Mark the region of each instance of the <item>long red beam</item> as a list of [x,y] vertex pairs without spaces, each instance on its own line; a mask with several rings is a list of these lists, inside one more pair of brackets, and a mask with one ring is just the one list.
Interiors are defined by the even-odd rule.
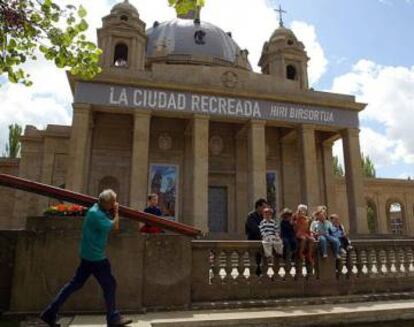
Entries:
[[[45,196],[68,202],[89,207],[96,203],[98,198],[53,186],[6,174],[0,174],[0,186],[4,186]],[[188,236],[195,237],[201,235],[201,231],[196,229],[191,226],[161,218],[157,216],[149,214],[121,205],[119,208],[119,212],[122,217],[128,218],[137,221],[150,224],[174,232]]]

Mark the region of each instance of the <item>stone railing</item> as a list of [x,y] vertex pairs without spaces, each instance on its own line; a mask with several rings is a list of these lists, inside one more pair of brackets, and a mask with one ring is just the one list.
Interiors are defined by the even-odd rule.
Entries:
[[[354,249],[337,262],[330,253],[329,259],[321,259],[315,250],[316,264],[312,267],[299,262],[291,263],[276,258],[273,262],[256,259],[262,250],[260,242],[195,240],[177,235],[141,235],[135,225],[123,221],[121,230],[112,234],[109,241],[108,253],[118,285],[117,292],[117,303],[121,309],[137,312],[144,310],[166,310],[195,308],[207,304],[239,301],[252,302],[256,300],[293,298],[414,291],[414,239],[398,240],[358,240],[353,242]],[[26,231],[0,231],[0,311],[23,312],[39,312],[72,276],[79,262],[78,252],[82,219],[70,218],[37,218],[29,218]],[[64,307],[63,311],[104,311],[102,296],[96,281],[90,280],[81,291],[77,292]],[[258,265],[262,273],[257,275]]]
[[353,249],[342,256],[342,260],[335,260],[332,255],[327,259],[322,259],[315,248],[316,263],[313,267],[302,262],[286,262],[281,258],[273,258],[273,262],[269,262],[263,258],[260,242],[237,241],[192,241],[193,258],[192,277],[192,289],[193,301],[208,301],[241,300],[301,296],[341,295],[350,294],[412,290],[414,286],[414,240],[360,240],[353,243]]

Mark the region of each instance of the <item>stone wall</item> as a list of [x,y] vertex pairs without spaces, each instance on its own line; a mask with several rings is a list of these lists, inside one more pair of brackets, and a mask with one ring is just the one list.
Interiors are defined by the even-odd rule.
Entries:
[[[13,214],[15,199],[15,195],[16,191],[12,189],[8,188],[0,187],[0,229],[12,229],[18,227],[15,220],[13,218]],[[20,159],[12,159],[0,158],[0,173],[18,176],[19,172],[19,165]]]
[[[79,262],[78,249],[82,222],[82,218],[68,218],[56,217],[52,218],[34,217],[27,220],[27,230],[18,232],[16,243],[9,242],[10,237],[15,237],[7,232],[0,233],[0,245],[8,243],[8,247],[0,247],[0,277],[6,276],[0,283],[0,306],[14,312],[37,312],[43,308],[73,275]],[[144,308],[161,308],[188,307],[190,300],[191,244],[187,238],[173,235],[147,236],[138,233],[137,223],[123,220],[120,232],[114,232],[110,237],[108,250],[113,272],[118,282],[117,293],[117,305],[124,310],[138,311]],[[104,311],[104,305],[101,291],[96,281],[92,277],[84,287],[70,299],[63,309],[65,311]],[[14,249],[15,253],[13,271],[11,275],[10,264]],[[5,290],[4,285],[11,285],[11,295],[9,298],[10,288]]]
[[[315,248],[316,265],[313,269],[301,262],[291,263],[275,258],[272,264],[261,261],[262,276],[257,276],[257,255],[261,250],[261,242],[192,240],[186,237],[175,235],[142,235],[137,232],[137,224],[128,220],[121,222],[121,230],[113,233],[109,238],[108,256],[112,264],[112,269],[118,283],[117,292],[117,306],[124,311],[130,311],[187,309],[205,303],[213,304],[217,301],[242,301],[313,296],[326,296],[413,291],[414,273],[414,240],[353,240],[354,250],[336,262],[331,253],[328,259],[322,259]],[[14,312],[38,312],[47,305],[60,289],[73,275],[79,263],[78,250],[82,222],[82,218],[42,217],[28,218],[27,231],[0,232],[0,310]],[[71,297],[62,309],[66,312],[104,312],[102,293],[96,281],[92,277],[83,288]]]
[[120,203],[124,204],[128,204],[129,200],[129,193],[131,174],[131,165],[133,120],[131,115],[121,115],[105,113],[95,113],[94,117],[92,141],[92,146],[90,156],[90,165],[88,177],[88,184],[87,193],[94,195],[99,194],[99,192],[106,188],[113,188],[118,194]]
[[10,306],[11,293],[12,287],[12,282],[14,273],[15,251],[18,234],[22,232],[16,231],[0,231],[0,312],[8,310]]
[[[18,176],[32,180],[61,187],[65,187],[65,178],[67,167],[68,144],[70,132],[70,127],[57,125],[48,125],[45,130],[40,130],[33,126],[28,125],[25,129],[24,136],[21,137],[21,157],[18,172]],[[48,205],[56,202],[55,200],[20,191],[15,191],[15,204],[13,214],[13,227],[18,228],[24,228],[27,215],[41,215]]]

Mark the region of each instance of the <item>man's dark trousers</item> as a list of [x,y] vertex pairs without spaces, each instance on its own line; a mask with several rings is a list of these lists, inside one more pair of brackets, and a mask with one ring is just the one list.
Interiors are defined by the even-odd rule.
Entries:
[[82,259],[75,275],[70,282],[65,285],[45,311],[43,315],[55,321],[58,311],[72,293],[82,288],[82,287],[91,275],[95,276],[103,291],[106,304],[107,316],[107,322],[110,323],[119,319],[120,315],[115,309],[115,301],[116,281],[111,272],[111,267],[109,262],[107,259],[95,262]]

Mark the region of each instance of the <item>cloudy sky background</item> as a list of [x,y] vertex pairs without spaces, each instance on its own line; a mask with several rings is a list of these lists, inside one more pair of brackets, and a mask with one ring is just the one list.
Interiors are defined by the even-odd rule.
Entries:
[[[309,69],[310,83],[315,89],[356,95],[358,101],[368,103],[368,107],[361,115],[361,146],[363,151],[371,157],[376,165],[378,177],[405,178],[414,175],[414,136],[412,131],[414,124],[414,41],[412,34],[414,27],[414,0],[279,0],[288,13],[285,18],[285,25],[289,26],[304,43],[311,59]],[[7,126],[11,123],[30,124],[42,129],[48,124],[71,124],[71,95],[65,73],[44,60],[26,65],[35,84],[29,88],[19,85],[13,85],[0,78],[2,85],[0,89],[0,152],[2,154],[7,135]],[[207,5],[202,12],[202,19],[211,22],[232,33],[241,48],[247,48],[250,53],[249,58],[256,71],[263,43],[268,39],[277,26],[277,16],[271,7],[279,5],[279,1],[267,0],[207,0]],[[143,20],[150,26],[155,20],[162,21],[175,18],[175,11],[167,6],[167,0],[130,0],[138,9]],[[116,1],[108,0],[82,1],[77,0],[65,0],[58,3],[82,4],[88,9],[89,37],[96,41],[96,28],[100,26],[102,17],[108,13]],[[335,144],[335,153],[342,157],[341,143]]]

